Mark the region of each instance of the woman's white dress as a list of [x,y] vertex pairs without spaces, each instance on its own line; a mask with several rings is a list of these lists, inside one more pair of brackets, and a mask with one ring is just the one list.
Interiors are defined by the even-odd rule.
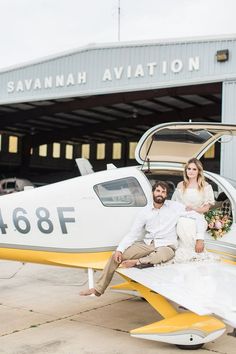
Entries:
[[[177,225],[177,232],[179,243],[175,256],[175,262],[184,262],[192,260],[198,260],[207,259],[210,257],[209,253],[205,251],[201,253],[195,253],[195,247],[196,239],[204,238],[204,231],[201,238],[197,233],[196,226],[196,222],[195,218],[191,218],[191,212],[189,212],[187,217],[181,217]],[[207,204],[215,205],[214,196],[213,190],[210,184],[206,184],[202,192],[194,188],[188,188],[184,191],[180,188],[176,189],[171,199],[180,202],[189,207],[196,208],[201,207]],[[202,230],[206,231],[207,225],[203,214],[197,213],[201,224],[202,224]]]

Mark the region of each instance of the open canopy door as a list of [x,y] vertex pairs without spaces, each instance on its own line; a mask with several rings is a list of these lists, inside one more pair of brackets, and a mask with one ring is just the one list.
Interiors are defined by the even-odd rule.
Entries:
[[135,155],[138,162],[142,164],[145,162],[152,164],[156,162],[185,163],[191,158],[195,157],[199,159],[209,148],[212,145],[223,136],[228,135],[232,136],[236,134],[236,125],[231,125],[216,123],[168,123],[164,124],[158,125],[148,130],[141,138],[137,146]]

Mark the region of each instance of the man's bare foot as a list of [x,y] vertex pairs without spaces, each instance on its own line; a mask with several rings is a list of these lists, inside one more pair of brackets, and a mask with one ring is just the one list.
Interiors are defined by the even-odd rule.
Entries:
[[135,260],[126,260],[121,263],[121,267],[128,268],[134,267],[136,265],[137,261],[137,259],[133,259]]
[[82,296],[85,296],[94,295],[98,297],[102,295],[94,288],[91,288],[80,292],[81,297]]

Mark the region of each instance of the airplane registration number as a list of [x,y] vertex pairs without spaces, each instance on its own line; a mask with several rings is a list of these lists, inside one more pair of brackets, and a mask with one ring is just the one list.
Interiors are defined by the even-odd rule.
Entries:
[[[31,231],[32,225],[31,227],[32,220],[29,220],[26,209],[18,207],[13,210],[12,215],[12,222],[15,230],[23,234],[27,234]],[[44,207],[38,207],[35,211],[35,221],[37,225],[39,231],[45,234],[51,234],[54,230],[54,224],[51,217],[48,209]],[[57,215],[62,234],[68,234],[67,223],[75,223],[75,217],[71,217],[71,213],[74,213],[75,210],[74,207],[56,207]],[[4,221],[1,210],[0,208],[0,230],[2,234],[7,234],[8,225]],[[69,213],[69,215],[65,213]]]

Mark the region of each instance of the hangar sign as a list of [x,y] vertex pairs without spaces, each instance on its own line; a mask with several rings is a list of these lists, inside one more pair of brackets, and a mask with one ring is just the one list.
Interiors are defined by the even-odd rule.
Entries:
[[[105,68],[101,77],[102,82],[124,79],[136,78],[139,78],[147,76],[161,75],[166,75],[168,71],[176,74],[180,72],[184,69],[184,62],[180,59],[175,59],[168,63],[167,61],[157,62],[149,62],[145,64],[129,65],[126,66],[122,65],[111,68]],[[50,74],[41,78],[25,78],[20,80],[7,82],[7,93],[30,91],[73,86],[87,83],[87,78],[90,75],[85,71],[76,73],[60,74],[54,76]],[[188,58],[188,65],[186,69],[191,72],[194,71],[198,71],[200,67],[200,60],[198,56]]]

